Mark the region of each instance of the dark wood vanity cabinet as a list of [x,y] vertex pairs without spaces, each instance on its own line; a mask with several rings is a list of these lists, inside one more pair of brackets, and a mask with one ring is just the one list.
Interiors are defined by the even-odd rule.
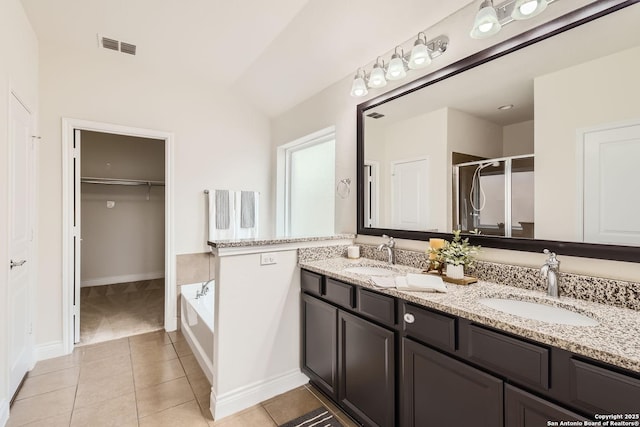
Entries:
[[[366,319],[368,311],[382,317],[388,310],[384,300],[367,301],[361,315],[357,315],[356,288],[352,285],[326,278],[323,286],[318,286],[313,273],[305,272],[305,283],[312,283],[311,292],[303,287],[302,304],[302,371],[309,376],[313,384],[334,400],[351,416],[365,426],[392,427],[396,425],[396,331]],[[394,303],[395,299],[380,295]]]
[[346,412],[364,426],[391,427],[467,426],[508,427],[532,427],[552,425],[547,422],[594,420],[594,414],[636,414],[640,412],[640,374],[620,368],[462,318],[303,270],[302,320],[303,324],[302,369],[316,386],[329,396]]
[[335,399],[337,398],[337,329],[338,309],[335,307],[309,295],[302,295],[302,326],[303,332],[302,361],[303,370],[323,392]]
[[395,332],[354,315],[341,311],[338,315],[338,335],[339,343],[338,348],[339,384],[338,395],[339,401],[348,412],[358,420],[369,426],[395,426],[395,352]]
[[407,338],[402,338],[403,363],[402,368],[402,425],[407,427],[456,426],[494,427],[503,425],[503,381],[493,376]]

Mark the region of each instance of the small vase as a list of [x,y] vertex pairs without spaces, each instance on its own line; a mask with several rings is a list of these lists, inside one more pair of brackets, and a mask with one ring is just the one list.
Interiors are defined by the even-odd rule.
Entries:
[[447,264],[446,272],[446,276],[451,278],[454,279],[463,279],[464,277],[464,265],[459,265]]

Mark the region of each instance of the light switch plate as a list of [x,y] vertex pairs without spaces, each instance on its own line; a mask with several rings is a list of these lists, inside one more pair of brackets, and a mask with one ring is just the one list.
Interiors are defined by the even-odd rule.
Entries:
[[262,253],[261,256],[261,265],[270,265],[275,264],[277,263],[276,254],[274,253]]

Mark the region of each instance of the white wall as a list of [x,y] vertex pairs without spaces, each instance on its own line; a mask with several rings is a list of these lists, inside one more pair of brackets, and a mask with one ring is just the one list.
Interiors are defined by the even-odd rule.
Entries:
[[36,343],[60,340],[62,336],[61,290],[62,234],[61,117],[67,117],[172,132],[175,136],[174,171],[175,180],[174,199],[175,253],[206,252],[204,237],[204,189],[255,190],[261,192],[260,230],[272,230],[270,147],[269,143],[270,129],[268,119],[242,100],[223,90],[212,89],[211,83],[192,78],[187,69],[180,75],[171,75],[157,69],[149,70],[140,68],[135,57],[98,49],[90,56],[76,57],[72,53],[43,42],[41,46],[40,94],[42,101],[41,128],[44,141],[41,155],[40,204],[48,208],[40,212],[40,276],[48,279],[38,287],[38,311],[40,315],[36,324]]
[[[19,0],[8,0],[0,2],[0,194],[0,261],[0,312],[0,426],[5,424],[8,408],[8,365],[7,330],[8,324],[6,304],[7,298],[9,253],[7,244],[9,204],[7,179],[8,175],[8,106],[12,90],[31,111],[36,125],[38,112],[38,41],[27,19]],[[37,272],[35,268],[30,271],[35,275]],[[33,128],[37,131],[37,125]]]
[[[82,200],[81,207],[81,286],[92,286],[158,278],[164,277],[165,209],[164,187],[133,186],[82,184],[81,191]],[[82,131],[81,146],[81,176],[88,177],[113,178],[164,181],[164,141],[95,132]],[[107,201],[115,202],[114,208],[107,208]]]
[[506,157],[511,156],[531,154],[534,153],[534,121],[532,120],[522,122],[509,125],[503,127],[503,151],[502,155]]
[[535,214],[536,238],[575,241],[581,241],[578,219],[582,215],[578,197],[579,181],[577,166],[577,129],[586,128],[640,118],[640,86],[637,79],[640,74],[640,46],[537,78],[534,83],[535,103],[536,160],[535,197],[537,208]]
[[[275,147],[317,130],[336,124],[336,178],[351,177],[354,184],[356,173],[356,105],[377,96],[406,82],[392,83],[381,90],[370,90],[366,97],[356,99],[349,96],[353,75],[349,75],[272,120],[272,140]],[[528,21],[519,22],[506,26],[497,36],[484,40],[473,40],[468,37],[469,26],[477,9],[477,5],[473,4],[447,18],[429,29],[429,34],[447,34],[451,42],[445,55],[434,60],[431,66],[418,73],[412,71],[410,79],[415,79],[462,58],[564,14],[577,8],[593,2],[593,0],[564,0],[559,2],[555,2],[542,14]],[[604,277],[613,277],[630,280],[636,280],[640,271],[640,264],[566,257],[563,257],[563,270],[586,273]],[[356,232],[356,193],[354,189],[348,199],[336,199],[336,232]],[[498,262],[510,262],[523,265],[539,266],[543,261],[543,256],[526,252],[484,249],[480,257]],[[425,242],[400,241],[398,245],[408,247],[426,248]],[[358,241],[379,243],[379,239],[359,236]],[[551,111],[563,111],[555,106]],[[606,90],[607,85],[602,85],[602,90]],[[409,39],[413,34],[406,34]],[[402,41],[389,41],[393,43]]]

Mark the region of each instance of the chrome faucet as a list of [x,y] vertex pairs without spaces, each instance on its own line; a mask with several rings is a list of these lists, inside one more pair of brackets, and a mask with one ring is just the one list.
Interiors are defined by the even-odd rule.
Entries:
[[545,263],[541,268],[541,274],[545,279],[547,283],[547,293],[549,296],[557,298],[558,296],[559,270],[560,262],[557,258],[555,253],[551,252],[545,248],[543,252],[549,256]]
[[203,283],[201,288],[196,294],[196,299],[198,299],[203,296],[204,296],[208,293],[209,289],[208,285],[215,279],[211,279]]
[[385,238],[389,238],[388,242],[380,244],[377,249],[382,252],[385,248],[387,251],[388,257],[388,261],[391,265],[396,263],[395,256],[394,247],[395,249],[395,242],[393,238],[387,235],[383,235],[382,237]]

